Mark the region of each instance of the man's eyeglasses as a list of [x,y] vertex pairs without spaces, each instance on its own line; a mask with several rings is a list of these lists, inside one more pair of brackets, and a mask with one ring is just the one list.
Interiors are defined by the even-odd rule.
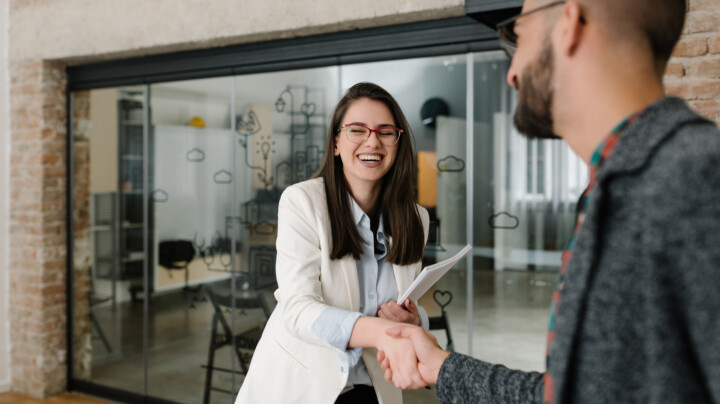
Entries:
[[398,141],[400,136],[403,132],[403,130],[392,126],[384,126],[377,129],[371,129],[363,125],[357,124],[349,124],[341,127],[338,131],[345,129],[346,136],[349,141],[356,144],[360,144],[367,140],[372,132],[376,132],[378,140],[385,146],[390,146],[395,145]]
[[510,58],[514,57],[517,47],[517,36],[514,30],[515,23],[518,19],[539,11],[545,10],[558,5],[564,4],[566,1],[555,1],[545,5],[510,18],[498,23],[496,27],[498,32],[500,45]]

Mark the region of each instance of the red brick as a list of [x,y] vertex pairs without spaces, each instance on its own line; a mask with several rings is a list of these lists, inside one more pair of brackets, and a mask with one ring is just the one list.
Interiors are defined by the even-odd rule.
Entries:
[[684,37],[679,40],[673,52],[673,57],[688,57],[701,56],[707,54],[708,50],[708,43],[707,36],[693,36],[691,37]]
[[703,10],[712,11],[717,10],[720,5],[717,0],[689,0],[689,11],[694,11]]
[[64,296],[66,288],[65,285],[56,285],[52,286],[49,286],[42,289],[42,294],[43,296],[47,296],[61,294]]
[[686,61],[685,64],[686,75],[690,77],[699,78],[720,78],[720,56],[716,57],[699,58]]
[[720,34],[712,35],[709,39],[709,50],[711,54],[720,54]]
[[720,105],[717,101],[712,100],[708,101],[694,101],[690,102],[691,106],[702,115],[706,117],[714,120],[720,117]]
[[667,66],[665,76],[669,78],[682,78],[685,74],[685,70],[682,63],[678,62],[670,62]]
[[666,92],[670,95],[674,95],[687,100],[710,100],[720,98],[720,81],[716,80],[694,80],[692,81],[674,81],[666,83]]
[[66,174],[66,168],[63,166],[47,166],[49,167],[44,167],[44,175],[48,177],[56,177],[54,176],[64,177]]
[[712,11],[692,11],[687,14],[686,21],[684,29],[684,33],[688,34],[708,32],[716,32],[719,25],[720,27],[720,12],[716,10]]

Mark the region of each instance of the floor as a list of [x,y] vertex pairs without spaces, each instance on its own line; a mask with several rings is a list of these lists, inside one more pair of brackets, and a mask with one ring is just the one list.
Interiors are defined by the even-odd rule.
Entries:
[[45,399],[36,399],[28,396],[15,393],[5,393],[0,395],[0,404],[107,404],[111,402],[80,394],[74,393],[67,393]]
[[[455,350],[490,362],[501,363],[511,368],[542,371],[544,367],[544,348],[549,304],[556,276],[555,272],[519,271],[475,271],[473,282],[473,322],[472,353],[468,347],[467,300],[466,271],[451,271],[437,285],[438,290],[452,292],[453,298],[447,308]],[[196,301],[197,295],[183,292],[154,297],[150,305],[149,347],[147,393],[151,396],[182,403],[202,403],[206,370],[201,366],[206,364],[213,311],[208,301]],[[110,305],[94,308],[93,312],[108,339],[112,352],[107,351],[95,332],[91,382],[143,394],[145,388],[142,335],[142,304],[128,303],[118,306],[114,311]],[[242,382],[242,376],[221,372],[214,372],[213,387],[237,390]],[[433,390],[405,391],[406,402],[421,404],[437,402]],[[223,348],[217,352],[216,365],[228,369],[238,366],[237,361],[233,364],[230,348]],[[210,403],[233,403],[235,395],[212,391]],[[427,294],[420,303],[432,316],[441,314],[437,306]],[[262,311],[258,309],[246,310],[243,319],[262,318]],[[433,331],[442,346],[446,345],[447,339],[443,330]]]

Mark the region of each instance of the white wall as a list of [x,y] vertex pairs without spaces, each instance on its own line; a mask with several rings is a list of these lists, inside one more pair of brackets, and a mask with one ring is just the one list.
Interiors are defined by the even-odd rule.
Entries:
[[8,177],[9,167],[9,100],[8,85],[9,81],[8,70],[8,16],[9,10],[7,1],[0,1],[0,41],[0,393],[10,390],[10,361],[8,301],[8,252],[9,238],[8,234],[9,210],[9,181]]

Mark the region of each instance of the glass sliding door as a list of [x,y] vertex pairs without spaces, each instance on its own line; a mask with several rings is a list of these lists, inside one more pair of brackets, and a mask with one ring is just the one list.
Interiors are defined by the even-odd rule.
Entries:
[[[321,165],[333,107],[348,88],[361,81],[375,82],[389,91],[402,108],[412,128],[417,202],[430,212],[431,224],[423,262],[424,266],[452,256],[469,242],[473,253],[457,264],[419,302],[434,319],[433,331],[443,347],[516,368],[543,370],[544,340],[548,309],[562,250],[571,230],[575,201],[585,185],[588,170],[562,142],[529,140],[515,131],[512,122],[518,94],[504,83],[509,61],[503,53],[495,51],[161,83],[77,92],[71,95],[74,166],[74,261],[73,379],[114,395],[125,392],[149,401],[232,403],[242,383],[256,343],[274,306],[277,212],[280,195],[290,185],[311,178]],[[434,402],[432,391],[405,392],[408,402]]]

